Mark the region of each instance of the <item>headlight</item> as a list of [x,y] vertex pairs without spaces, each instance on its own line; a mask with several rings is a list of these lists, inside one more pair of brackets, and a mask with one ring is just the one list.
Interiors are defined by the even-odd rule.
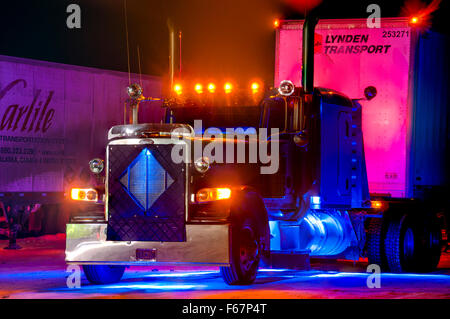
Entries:
[[206,188],[199,190],[196,194],[196,200],[198,203],[202,203],[215,201],[229,199],[231,196],[231,189],[229,188]]
[[94,159],[93,159],[89,162],[89,166],[92,173],[98,174],[102,172],[104,168],[104,162],[102,159],[96,158]]
[[197,171],[203,174],[204,173],[209,170],[210,166],[210,162],[208,157],[201,157],[194,161],[194,165]]
[[281,80],[278,90],[279,94],[285,96],[289,96],[293,94],[294,93],[295,87],[293,83],[291,81],[287,80],[283,80],[282,82]]
[[98,200],[98,194],[97,190],[93,189],[86,189],[75,188],[71,189],[71,198],[74,200],[80,201],[84,201],[97,202]]

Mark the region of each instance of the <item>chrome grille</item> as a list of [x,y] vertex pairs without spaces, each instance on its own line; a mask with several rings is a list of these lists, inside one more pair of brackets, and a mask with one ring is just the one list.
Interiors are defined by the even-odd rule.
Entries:
[[175,164],[171,159],[171,150],[174,144],[148,144],[146,145],[109,145],[108,150],[109,171],[108,176],[108,240],[139,241],[185,241],[185,163]]

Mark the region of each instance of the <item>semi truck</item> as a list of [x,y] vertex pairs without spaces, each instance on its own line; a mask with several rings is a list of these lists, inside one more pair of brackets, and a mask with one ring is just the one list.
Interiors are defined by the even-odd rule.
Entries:
[[[103,153],[106,140],[106,133],[110,126],[124,123],[124,100],[127,95],[124,87],[131,81],[140,81],[149,94],[160,95],[161,89],[161,78],[149,76],[106,70],[5,56],[0,56],[0,225],[0,235],[9,236],[12,228],[23,235],[32,234],[64,233],[66,224],[70,215],[75,215],[79,209],[85,210],[87,204],[74,204],[70,199],[70,189],[75,185],[89,185],[93,182],[87,164],[90,159]],[[143,109],[141,115],[151,120],[153,116],[158,116],[159,106],[151,106],[156,110]],[[159,121],[162,113],[154,120]]]
[[[445,91],[448,80],[448,63],[444,46],[429,33],[423,33],[406,19],[383,19],[381,29],[368,29],[364,20],[320,21],[312,13],[303,21],[283,21],[277,31],[275,87],[265,89],[263,83],[174,83],[172,95],[164,100],[165,117],[163,122],[113,126],[109,131],[104,166],[100,160],[92,165],[90,170],[105,173],[105,210],[101,219],[85,214],[83,219],[67,224],[66,263],[82,265],[87,278],[91,283],[104,284],[119,281],[128,265],[177,265],[218,266],[227,285],[246,285],[254,282],[260,265],[296,267],[310,257],[356,260],[367,257],[369,262],[388,272],[426,272],[436,269],[441,254],[442,236],[438,214],[448,210],[447,152],[443,151],[448,145],[448,95]],[[72,199],[98,202],[103,190],[92,188],[73,188]],[[146,100],[139,85],[129,86],[130,107],[135,113],[141,100]],[[433,43],[442,45],[440,50],[433,50]]]

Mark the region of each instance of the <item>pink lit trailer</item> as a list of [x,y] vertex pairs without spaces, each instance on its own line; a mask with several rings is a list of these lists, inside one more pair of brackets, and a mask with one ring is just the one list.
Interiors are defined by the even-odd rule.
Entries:
[[[423,32],[417,27],[410,26],[407,18],[382,18],[380,28],[367,28],[366,19],[330,20],[320,20],[315,30],[314,53],[315,51],[314,86],[335,89],[352,98],[361,98],[365,87],[375,86],[379,94],[370,101],[361,100],[365,154],[370,192],[397,197],[416,197],[421,190],[432,188],[446,184],[448,173],[448,119],[449,52],[448,39],[441,35],[433,32]],[[292,80],[296,86],[301,86],[302,44],[303,21],[283,21],[277,31],[275,73],[275,87],[283,80]]]

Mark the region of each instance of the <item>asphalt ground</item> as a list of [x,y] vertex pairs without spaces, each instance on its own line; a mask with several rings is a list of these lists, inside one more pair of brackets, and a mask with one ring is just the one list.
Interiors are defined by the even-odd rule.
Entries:
[[380,288],[369,288],[367,282],[370,275],[367,271],[367,261],[362,260],[355,263],[347,261],[311,260],[312,269],[307,271],[282,269],[260,269],[256,282],[249,286],[227,286],[223,281],[217,268],[198,268],[188,267],[172,269],[167,267],[158,268],[150,267],[131,267],[127,269],[123,278],[119,283],[107,285],[91,285],[81,272],[80,287],[68,288],[67,279],[70,273],[64,261],[64,252],[65,238],[64,233],[30,238],[18,239],[18,244],[23,248],[19,250],[3,250],[8,244],[7,240],[0,240],[0,299],[25,299],[124,298],[229,299],[301,299],[309,298],[318,299],[328,298],[337,299],[415,298],[450,299],[450,253],[443,253],[437,271],[427,274],[398,274],[382,273],[380,279]]

